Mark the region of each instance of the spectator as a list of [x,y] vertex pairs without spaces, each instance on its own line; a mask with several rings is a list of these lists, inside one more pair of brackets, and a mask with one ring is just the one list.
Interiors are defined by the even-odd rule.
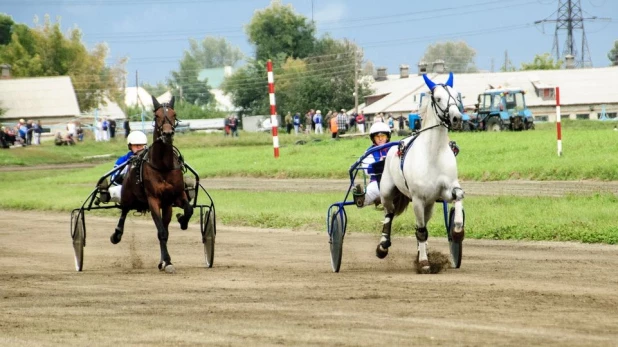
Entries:
[[313,121],[313,117],[312,110],[308,112],[307,113],[305,116],[305,124],[304,122],[305,128],[305,132],[306,134],[310,134],[311,132]]
[[377,114],[374,118],[374,123],[379,122],[384,122],[384,117],[382,113],[381,112]]
[[33,124],[33,135],[34,139],[33,144],[36,145],[40,145],[41,142],[40,141],[41,135],[43,131],[40,120],[37,121],[37,122]]
[[233,137],[238,137],[238,125],[239,121],[236,115],[234,115],[230,117],[230,124],[229,122],[231,135]]
[[68,133],[66,134],[68,135],[62,136],[61,132],[57,132],[54,141],[56,146],[71,145],[75,145],[75,141],[74,140],[73,135],[72,135]]
[[297,111],[293,117],[293,122],[295,133],[295,135],[298,135],[300,126],[301,124],[300,114]]
[[338,132],[341,136],[341,134],[345,134],[347,129],[348,123],[348,118],[346,114],[346,110],[341,108],[341,112],[336,116],[337,122]]
[[285,117],[285,122],[287,134],[291,134],[291,133],[293,126],[293,121],[291,113],[289,110]]
[[107,118],[105,117],[104,116],[102,123],[102,140],[105,141],[109,141],[109,122]]
[[229,136],[231,131],[230,128],[230,119],[232,118],[232,114],[224,119],[224,137],[225,137]]
[[114,119],[110,119],[109,122],[109,130],[110,138],[115,138],[116,127],[117,125]]
[[322,115],[320,110],[317,110],[314,116],[313,117],[313,121],[315,125],[315,134],[323,134]]
[[84,137],[84,131],[81,125],[81,122],[77,122],[76,125],[76,130],[78,142],[82,142]]
[[388,118],[387,119],[387,124],[391,130],[391,132],[394,128],[394,120],[392,116],[392,115],[389,114]]
[[125,138],[127,138],[131,131],[129,119],[125,119],[123,123],[123,127],[125,134]]
[[360,111],[356,117],[356,122],[358,129],[358,131],[362,134],[366,133],[365,132],[365,119],[363,111]]
[[332,139],[336,139],[338,136],[338,120],[336,116],[332,116],[330,120],[330,125],[331,137]]

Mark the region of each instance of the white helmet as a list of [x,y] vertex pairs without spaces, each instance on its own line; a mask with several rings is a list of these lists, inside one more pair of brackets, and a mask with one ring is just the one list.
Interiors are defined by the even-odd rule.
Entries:
[[370,138],[374,144],[374,136],[380,133],[386,134],[388,139],[387,141],[390,141],[391,134],[391,130],[389,126],[386,124],[382,122],[375,122],[371,127],[369,132]]
[[132,131],[127,137],[127,143],[129,146],[132,145],[146,145],[147,143],[147,137],[143,132],[139,131]]

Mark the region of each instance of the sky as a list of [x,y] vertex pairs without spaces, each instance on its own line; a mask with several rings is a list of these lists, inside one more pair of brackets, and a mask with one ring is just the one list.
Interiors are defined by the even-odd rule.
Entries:
[[[431,1],[405,0],[282,0],[282,4],[290,4],[297,13],[316,23],[318,37],[328,34],[335,39],[347,38],[362,47],[365,60],[371,61],[375,67],[386,67],[389,74],[397,74],[401,64],[409,65],[411,74],[416,72],[418,63],[429,45],[449,41],[463,41],[476,51],[475,65],[481,70],[498,71],[507,57],[515,67],[531,62],[536,54],[550,53],[552,49],[560,0],[453,0]],[[244,29],[256,11],[268,7],[271,0],[0,0],[0,11],[9,14],[16,22],[33,26],[35,16],[41,19],[48,14],[53,22],[59,19],[63,32],[75,26],[82,29],[85,46],[91,49],[95,44],[104,42],[109,46],[108,65],[123,57],[128,57],[127,69],[128,77],[127,86],[135,86],[136,74],[139,84],[165,82],[172,70],[177,70],[184,51],[188,49],[190,37],[200,41],[207,36],[223,37],[248,56],[254,56],[254,51],[246,36]],[[605,67],[610,65],[607,55],[618,38],[618,0],[580,0],[589,52],[594,67]],[[566,41],[566,30],[559,30],[559,42],[560,51]],[[581,51],[581,30],[575,30],[575,41]]]

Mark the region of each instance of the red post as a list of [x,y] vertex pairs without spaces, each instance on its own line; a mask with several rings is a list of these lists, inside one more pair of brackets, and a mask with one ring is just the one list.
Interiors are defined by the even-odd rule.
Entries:
[[559,87],[555,87],[556,99],[556,110],[557,142],[557,148],[558,156],[562,156],[562,145],[561,126],[561,122],[560,101],[560,94]]
[[272,69],[272,63],[269,59],[266,65],[267,69],[268,80],[269,96],[270,102],[271,124],[271,130],[273,138],[274,153],[274,157],[277,158],[279,157],[279,151],[278,128],[278,122],[276,112],[275,92],[274,81],[274,77]]

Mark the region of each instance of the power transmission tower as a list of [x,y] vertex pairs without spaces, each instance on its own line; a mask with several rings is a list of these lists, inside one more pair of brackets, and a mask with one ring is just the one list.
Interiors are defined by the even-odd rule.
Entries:
[[[550,22],[556,22],[552,52],[556,59],[564,61],[567,55],[571,55],[574,57],[575,65],[580,68],[592,67],[592,62],[584,28],[584,21],[597,20],[610,20],[610,18],[600,18],[596,16],[585,18],[582,16],[581,0],[559,0],[557,15],[557,19],[553,20],[547,19],[536,21],[535,24]],[[566,39],[562,51],[560,51],[559,44],[559,31],[566,31]],[[574,32],[581,29],[581,48],[578,52]]]

